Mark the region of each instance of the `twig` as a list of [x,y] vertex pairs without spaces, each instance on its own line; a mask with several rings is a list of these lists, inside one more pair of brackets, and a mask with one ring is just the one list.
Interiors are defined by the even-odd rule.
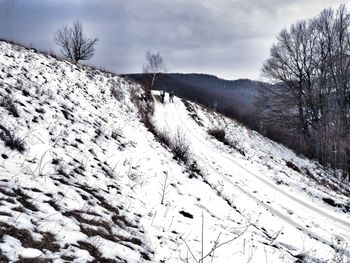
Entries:
[[215,242],[214,243],[212,250],[213,250],[212,255],[211,263],[212,263],[214,259],[214,255],[216,248],[217,245],[219,241],[219,239],[221,235],[221,233],[220,233],[217,238]]
[[180,236],[180,238],[185,244],[188,250],[192,256],[195,261],[195,262],[199,263],[199,262],[194,255],[192,251],[185,240],[181,237],[183,236]]
[[207,257],[214,251],[220,247],[229,243],[237,239],[245,233],[248,229],[251,224],[249,224],[240,234],[231,239],[221,243],[211,249],[210,252],[206,254],[203,258],[204,260]]
[[151,224],[151,226],[153,226],[153,222],[157,213],[157,211],[156,211],[153,217]]
[[164,183],[163,181],[162,188],[161,198],[161,202],[162,206],[164,204],[164,200],[166,192],[167,186],[168,174],[167,172],[163,172],[165,173]]
[[204,257],[204,216],[202,211],[202,233],[201,238],[202,236],[201,241],[202,245],[201,254],[201,260],[199,261],[203,262],[204,258],[203,255]]
[[169,231],[171,227],[173,222],[174,216],[173,216],[170,224],[168,228],[168,232]]
[[282,232],[283,228],[281,228],[277,233],[276,231],[275,237],[271,237],[271,241],[270,244],[271,246],[276,239],[277,239],[281,232]]

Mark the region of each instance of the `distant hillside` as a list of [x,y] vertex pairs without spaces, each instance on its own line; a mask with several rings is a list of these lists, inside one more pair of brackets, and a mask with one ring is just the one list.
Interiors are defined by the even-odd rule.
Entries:
[[[173,91],[178,96],[199,103],[208,107],[213,108],[219,112],[224,114],[229,117],[234,117],[249,116],[256,115],[256,108],[255,103],[260,94],[260,87],[264,83],[247,79],[231,80],[224,80],[212,75],[204,74],[193,74],[169,73],[167,74],[161,74],[155,84],[155,89],[158,90]],[[145,74],[129,74],[128,77],[140,83],[141,83],[144,78]]]

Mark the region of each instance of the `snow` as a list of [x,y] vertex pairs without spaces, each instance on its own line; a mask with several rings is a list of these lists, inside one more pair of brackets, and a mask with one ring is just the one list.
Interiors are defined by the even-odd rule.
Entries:
[[[257,226],[263,226],[270,233],[276,233],[283,228],[283,235],[279,236],[279,240],[298,251],[310,250],[316,246],[323,248],[317,251],[317,256],[321,256],[323,260],[332,252],[323,244],[332,245],[332,238],[336,237],[341,240],[350,240],[349,223],[349,215],[332,209],[319,199],[310,198],[309,194],[299,190],[304,188],[305,184],[309,184],[308,192],[319,192],[323,189],[310,187],[310,182],[304,177],[301,182],[299,173],[295,179],[295,173],[289,170],[289,181],[293,179],[294,188],[282,189],[272,180],[277,171],[284,171],[286,167],[282,167],[281,160],[291,160],[301,166],[308,165],[314,167],[313,162],[306,162],[286,149],[282,152],[279,146],[278,154],[273,152],[272,143],[258,136],[252,137],[257,141],[263,139],[265,143],[260,143],[260,148],[255,148],[253,143],[244,145],[245,151],[249,151],[248,147],[253,149],[248,159],[237,155],[231,156],[225,150],[219,151],[214,146],[204,129],[196,124],[191,118],[182,102],[177,98],[174,104],[165,105],[157,105],[154,120],[158,121],[160,128],[174,132],[181,127],[185,132],[191,144],[195,160],[200,160],[201,168],[210,184],[218,190],[220,194],[231,200],[240,210],[252,217],[258,219]],[[257,159],[254,155],[264,153],[265,148],[269,149],[268,154],[280,159],[277,163],[266,157],[263,166],[251,160]],[[215,126],[211,114],[204,111],[199,114],[207,129]],[[226,119],[219,116],[225,124],[227,130],[231,131],[231,126],[237,130],[238,126]],[[239,134],[248,134],[246,129],[240,127]],[[273,167],[273,169],[266,169],[266,167]],[[303,188],[299,184],[303,182]],[[247,139],[243,137],[239,140]],[[315,223],[320,221],[324,223]]]
[[[132,98],[142,92],[139,86],[120,77],[63,61],[0,41],[0,101],[3,96],[10,96],[18,109],[20,117],[15,117],[4,107],[0,107],[0,123],[25,142],[26,150],[22,153],[9,148],[1,139],[0,144],[0,156],[0,229],[0,251],[10,262],[25,258],[42,258],[58,262],[65,260],[76,262],[86,262],[95,258],[103,262],[106,258],[122,262],[198,262],[202,254],[207,257],[202,262],[295,262],[298,255],[304,255],[309,262],[329,262],[342,251],[344,262],[349,261],[350,223],[350,211],[343,210],[350,204],[348,192],[350,186],[335,180],[332,172],[313,161],[299,156],[283,146],[271,141],[233,121],[193,103],[174,97],[174,103],[161,103],[155,100],[152,120],[157,130],[172,136],[178,132],[183,133],[189,142],[191,154],[189,164],[176,160],[168,147],[160,143],[141,121],[138,110]],[[208,134],[208,130],[216,127],[225,128],[227,137],[233,146],[225,145]],[[34,241],[25,243],[19,231],[28,230]],[[190,162],[196,162],[199,172],[194,177],[189,167]],[[324,202],[322,198],[330,198],[340,205],[336,208]],[[54,238],[41,245],[46,232],[52,234]],[[330,191],[326,183],[345,190]],[[287,162],[293,163],[300,171],[288,167]],[[112,95],[111,89],[117,89],[118,99]],[[321,186],[316,180],[326,182]]]

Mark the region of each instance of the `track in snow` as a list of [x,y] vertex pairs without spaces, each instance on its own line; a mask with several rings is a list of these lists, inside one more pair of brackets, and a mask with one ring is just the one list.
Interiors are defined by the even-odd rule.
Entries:
[[[187,130],[187,135],[190,135],[190,141],[198,147],[191,147],[196,149],[195,158],[202,161],[205,168],[226,183],[225,186],[229,186],[237,189],[257,204],[271,212],[273,216],[276,216],[286,223],[293,227],[298,229],[311,237],[332,246],[331,237],[337,238],[340,236],[346,240],[350,240],[350,223],[343,219],[338,217],[332,211],[332,214],[313,205],[310,199],[311,205],[302,200],[293,196],[279,188],[275,185],[253,172],[249,170],[232,158],[228,156],[217,149],[213,151],[214,144],[209,145],[207,141],[205,141],[187,125],[178,113],[182,111],[177,109],[176,104],[174,104],[174,113],[170,118],[178,118],[181,126]],[[237,172],[240,176],[240,178],[244,177],[248,179],[248,184],[253,184],[259,191],[263,190],[264,192],[258,196],[253,194],[251,189],[247,189],[248,185],[240,184],[236,183],[231,180]],[[318,222],[323,222],[318,224],[317,231],[313,231],[303,225],[314,225]],[[275,200],[275,207],[261,200],[261,197],[271,200]],[[294,211],[292,216],[279,210],[284,207],[288,207],[290,211]],[[329,226],[333,229],[330,231]],[[216,163],[215,167],[212,163]]]

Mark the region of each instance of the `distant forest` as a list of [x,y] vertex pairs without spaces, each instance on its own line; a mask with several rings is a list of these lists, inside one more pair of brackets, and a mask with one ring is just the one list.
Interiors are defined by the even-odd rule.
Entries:
[[[258,112],[256,107],[258,98],[261,97],[261,88],[263,83],[247,79],[231,80],[224,80],[212,75],[204,74],[163,73],[158,75],[154,85],[154,90],[165,90],[167,93],[173,91],[175,95],[195,102],[223,114],[228,117],[236,119],[248,125],[253,129],[258,130],[259,126],[257,119]],[[144,85],[148,78],[148,74],[129,74],[128,77]]]
[[[318,155],[317,151],[320,146],[320,142],[316,140],[306,139],[302,135],[295,127],[298,123],[292,116],[287,116],[290,112],[290,107],[294,107],[289,100],[280,100],[281,96],[277,97],[275,93],[289,94],[286,90],[285,85],[281,82],[274,84],[270,84],[247,79],[231,80],[224,80],[212,75],[204,74],[159,73],[153,87],[154,90],[165,90],[167,93],[173,91],[176,96],[195,102],[231,118],[235,119],[250,128],[273,140],[283,144],[297,152],[311,158],[315,158],[325,165],[330,165],[334,168],[340,168],[344,171],[343,176],[347,176],[349,172],[346,154],[340,162],[338,156],[335,162],[331,157],[325,158]],[[125,76],[134,80],[146,86],[151,77],[149,74],[129,74]],[[275,107],[278,103],[279,107]]]

